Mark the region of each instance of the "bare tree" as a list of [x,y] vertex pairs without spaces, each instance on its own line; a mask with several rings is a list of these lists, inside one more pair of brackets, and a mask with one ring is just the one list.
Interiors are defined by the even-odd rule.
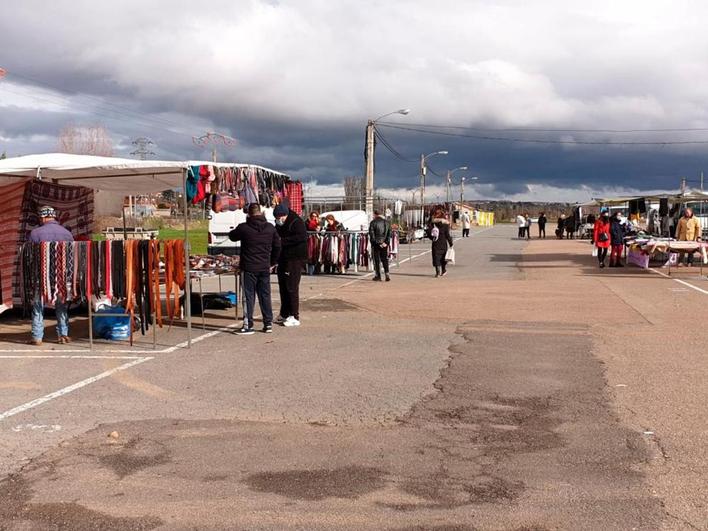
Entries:
[[350,176],[345,178],[343,182],[345,197],[344,201],[348,208],[351,209],[361,208],[361,203],[365,195],[365,179],[361,177]]
[[60,131],[58,139],[58,147],[59,151],[66,153],[102,156],[113,156],[113,142],[107,129],[101,124],[80,125],[69,123]]

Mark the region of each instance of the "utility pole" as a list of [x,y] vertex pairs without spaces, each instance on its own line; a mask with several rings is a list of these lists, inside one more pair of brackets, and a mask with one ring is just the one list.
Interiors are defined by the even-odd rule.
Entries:
[[451,202],[450,190],[451,182],[451,170],[447,170],[446,194],[446,202],[449,203]]
[[425,155],[421,153],[420,170],[420,186],[421,208],[421,223],[424,223],[425,213],[425,199],[424,201],[425,193],[425,176],[426,172],[425,161]]
[[701,171],[700,176],[700,190],[703,191],[704,191],[704,173],[705,172]]
[[[151,139],[144,137],[140,137],[132,141],[132,144],[137,148],[129,154],[136,156],[141,160],[147,160],[148,156],[155,156],[156,154],[149,147],[154,145]],[[133,195],[129,195],[128,200],[129,214],[131,218],[135,218],[136,207]]]
[[687,180],[684,176],[681,180],[680,191],[683,194],[686,190],[687,184]]
[[460,187],[461,187],[460,192],[460,208],[463,208],[464,200],[464,189],[465,177],[462,177]]
[[365,209],[368,220],[373,218],[373,202],[374,180],[374,140],[375,123],[372,119],[367,122],[366,133],[365,166]]

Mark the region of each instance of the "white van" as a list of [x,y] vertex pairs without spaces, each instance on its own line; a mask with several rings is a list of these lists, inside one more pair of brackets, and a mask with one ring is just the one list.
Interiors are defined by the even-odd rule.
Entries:
[[[234,229],[240,224],[246,221],[247,217],[246,213],[241,210],[234,211],[226,211],[218,213],[211,211],[209,216],[208,237],[208,255],[215,255],[222,254],[232,256],[240,254],[240,242],[233,242],[228,237],[229,232]],[[272,208],[264,208],[263,211],[267,220],[274,225],[275,221]]]
[[368,217],[365,211],[361,210],[347,210],[343,211],[330,211],[321,213],[321,220],[324,220],[329,213],[334,216],[336,220],[344,226],[346,230],[353,231],[362,231],[360,230],[368,231],[369,223]]

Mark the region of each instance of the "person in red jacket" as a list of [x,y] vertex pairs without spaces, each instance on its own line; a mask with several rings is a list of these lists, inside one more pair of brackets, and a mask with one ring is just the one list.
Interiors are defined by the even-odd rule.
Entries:
[[594,236],[593,240],[598,250],[598,259],[600,268],[605,268],[605,262],[611,242],[609,214],[607,209],[603,209],[598,220],[595,222],[593,234]]

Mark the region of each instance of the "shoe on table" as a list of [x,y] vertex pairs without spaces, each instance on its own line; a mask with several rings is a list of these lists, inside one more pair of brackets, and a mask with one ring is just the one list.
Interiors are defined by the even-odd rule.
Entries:
[[42,339],[32,338],[27,341],[28,346],[29,345],[36,346],[41,346],[42,344]]
[[271,333],[273,332],[273,328],[271,324],[266,324],[265,326],[264,324],[263,330],[262,328],[263,333]]
[[300,326],[300,321],[293,316],[289,316],[285,321],[282,326],[289,327],[295,327]]
[[251,335],[255,334],[255,332],[254,328],[245,325],[239,330],[238,334],[241,335]]

